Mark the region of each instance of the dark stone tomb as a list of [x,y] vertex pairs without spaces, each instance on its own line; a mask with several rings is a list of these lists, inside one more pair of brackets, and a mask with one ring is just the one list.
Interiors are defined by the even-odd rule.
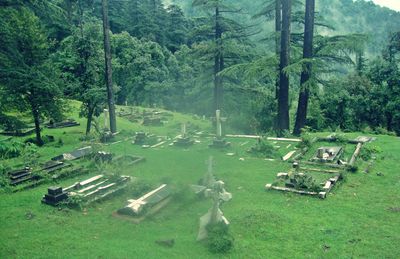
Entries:
[[44,195],[42,199],[42,203],[45,203],[54,206],[56,206],[61,202],[67,199],[68,197],[67,193],[63,191],[62,187],[49,187],[48,189],[48,193]]

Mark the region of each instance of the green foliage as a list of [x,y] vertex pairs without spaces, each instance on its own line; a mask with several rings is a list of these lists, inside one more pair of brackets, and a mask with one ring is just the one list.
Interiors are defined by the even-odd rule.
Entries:
[[152,187],[150,183],[142,179],[140,179],[136,181],[131,185],[129,193],[133,196],[131,197],[140,197],[146,193],[150,191],[151,191]]
[[207,229],[208,233],[207,245],[210,252],[215,253],[223,254],[228,252],[232,249],[234,244],[234,240],[233,236],[229,233],[229,226],[225,224],[222,222],[214,224],[207,225]]
[[[2,115],[0,111],[0,127],[4,128],[5,131],[16,131],[27,127],[27,124],[16,117],[3,114]],[[6,107],[5,108],[6,110]]]
[[295,189],[301,190],[305,190],[309,191],[318,192],[322,191],[322,189],[320,185],[316,183],[315,179],[310,175],[301,173],[295,173],[291,175],[289,175],[289,177],[290,183],[293,184]]
[[13,140],[4,141],[0,141],[0,158],[3,159],[11,158],[20,156],[23,152],[25,145],[22,143],[16,140],[12,139]]
[[359,156],[362,160],[367,161],[368,161],[374,157],[372,156],[375,156],[382,152],[380,148],[376,146],[372,145],[364,145],[361,151]]
[[270,158],[274,158],[278,156],[278,152],[275,149],[271,142],[266,139],[259,139],[256,145],[256,146],[251,148],[250,152],[259,156]]
[[44,116],[56,118],[61,116],[62,109],[59,88],[57,84],[57,72],[49,61],[49,46],[47,38],[42,29],[39,19],[28,9],[23,7],[19,8],[14,8],[9,7],[0,9],[0,25],[1,31],[0,44],[2,47],[0,50],[0,91],[3,95],[2,98],[8,102],[8,109],[14,108],[21,112],[30,111],[37,124],[36,129],[38,144],[42,142],[38,135],[40,128],[39,129],[40,117]]
[[22,158],[24,165],[24,166],[35,167],[38,163],[38,159],[40,156],[40,154],[38,152],[38,147],[35,145],[31,143],[26,143],[22,153]]

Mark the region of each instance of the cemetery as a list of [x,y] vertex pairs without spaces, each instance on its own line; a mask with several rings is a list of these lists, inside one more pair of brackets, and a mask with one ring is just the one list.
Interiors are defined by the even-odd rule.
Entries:
[[[243,256],[250,250],[243,245],[250,241],[256,245],[270,246],[272,241],[263,241],[268,235],[290,240],[295,233],[278,231],[277,222],[294,220],[305,207],[309,216],[300,222],[293,223],[296,231],[300,226],[315,221],[325,224],[323,232],[314,237],[309,235],[317,230],[307,229],[304,237],[321,246],[347,244],[347,239],[340,238],[334,241],[324,235],[325,231],[350,231],[353,225],[345,220],[348,216],[346,209],[336,210],[343,202],[350,204],[359,200],[364,204],[369,204],[371,197],[368,193],[373,189],[375,194],[372,199],[380,199],[387,196],[374,183],[382,184],[394,180],[393,169],[385,169],[383,161],[385,147],[393,140],[386,136],[363,136],[357,133],[332,135],[328,133],[311,135],[304,138],[283,138],[238,134],[229,129],[229,118],[224,118],[220,111],[216,111],[216,117],[207,119],[178,114],[169,117],[169,123],[162,126],[146,126],[139,120],[133,123],[127,116],[120,116],[121,133],[113,136],[112,142],[103,143],[96,140],[80,140],[74,127],[44,129],[52,131],[56,141],[40,149],[31,160],[19,156],[2,160],[8,165],[3,174],[0,205],[9,209],[0,211],[1,219],[12,213],[22,215],[28,212],[30,221],[48,225],[54,232],[60,221],[66,227],[73,226],[77,227],[73,232],[97,237],[94,242],[97,248],[112,246],[107,242],[118,243],[117,247],[124,247],[132,242],[144,247],[143,253],[161,257],[173,255],[176,249],[192,249],[194,253],[207,257],[212,255],[218,242],[234,258]],[[318,213],[329,206],[326,216],[342,222],[342,227],[332,223],[322,223]],[[370,222],[364,213],[373,207],[352,209],[360,222]],[[396,201],[388,197],[383,202],[387,208],[396,208]],[[394,219],[395,213],[388,210],[380,212],[381,217]],[[68,246],[78,241],[78,247],[84,248],[77,237],[63,241]],[[327,252],[317,247],[312,249],[311,255],[322,256]],[[109,252],[101,252],[108,256],[124,256],[111,247]],[[29,235],[33,235],[35,228],[24,224],[24,231]],[[10,236],[14,230],[6,225],[2,237]],[[30,184],[30,189],[22,188],[15,192],[11,190],[17,186]],[[22,247],[18,253],[25,255],[29,252]],[[50,238],[55,234],[45,231],[44,236]],[[63,138],[63,145],[57,146],[58,138]],[[107,231],[107,236],[98,232],[100,228]],[[11,241],[6,241],[5,246],[11,249]],[[34,250],[32,255],[40,255],[40,250]],[[182,242],[186,248],[179,248]]]
[[98,259],[227,258],[231,259],[302,258],[400,258],[400,0],[30,0],[0,0],[0,258],[89,258]]

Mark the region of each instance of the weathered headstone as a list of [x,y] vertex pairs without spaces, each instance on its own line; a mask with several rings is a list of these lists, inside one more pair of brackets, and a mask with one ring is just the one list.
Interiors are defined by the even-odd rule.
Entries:
[[324,162],[331,162],[331,163],[339,159],[340,159],[340,157],[343,152],[343,148],[338,146],[334,146],[336,147],[319,147],[315,155],[311,160],[311,161]]
[[182,125],[181,132],[181,136],[176,139],[173,143],[174,145],[178,146],[187,147],[193,144],[195,142],[188,136],[186,128],[186,123],[183,123]]
[[8,173],[10,181],[10,185],[14,186],[17,185],[21,184],[28,181],[38,180],[39,178],[39,176],[35,175],[32,173],[32,169],[29,167],[25,167],[25,168],[17,170],[12,171]]
[[79,159],[87,156],[92,154],[93,152],[93,150],[91,146],[85,146],[87,147],[80,148],[73,151],[69,153],[63,153],[63,154],[52,158],[51,160],[56,161],[60,161],[64,160],[69,161]]

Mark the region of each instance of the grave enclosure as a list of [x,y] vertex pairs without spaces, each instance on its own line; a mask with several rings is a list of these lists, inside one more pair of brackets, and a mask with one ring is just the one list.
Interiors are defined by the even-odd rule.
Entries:
[[[354,170],[354,165],[363,145],[374,140],[373,138],[360,136],[355,139],[345,140],[339,139],[334,135],[330,135],[325,138],[316,138],[311,142],[311,146],[291,151],[281,159],[292,163],[293,167],[287,172],[281,172],[277,174],[276,181],[273,183],[264,185],[267,190],[275,190],[319,197],[325,199],[332,190],[343,178],[345,173]],[[345,158],[345,150],[352,151],[350,157]],[[324,145],[329,144],[329,146]],[[311,149],[313,147],[316,149]]]

